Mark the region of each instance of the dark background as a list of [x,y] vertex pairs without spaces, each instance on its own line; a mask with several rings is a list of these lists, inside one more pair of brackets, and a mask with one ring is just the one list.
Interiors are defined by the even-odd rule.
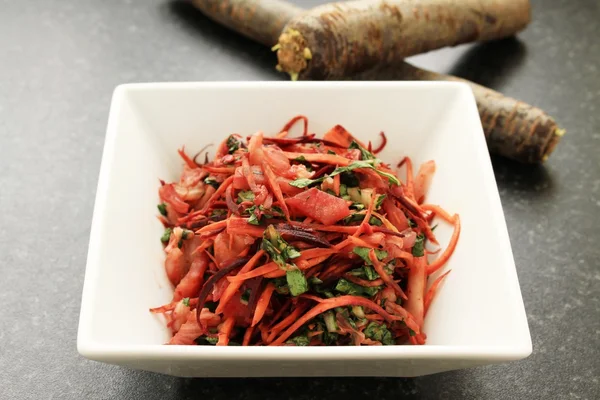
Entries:
[[[533,23],[516,40],[444,50],[413,58],[419,65],[467,77],[543,108],[568,132],[545,166],[525,166],[494,158],[494,168],[507,220],[533,340],[533,353],[526,361],[410,379],[182,379],[129,370],[84,360],[76,352],[76,335],[90,224],[111,93],[119,83],[153,81],[276,80],[285,78],[273,71],[275,60],[271,52],[214,24],[183,2],[167,0],[0,1],[0,201],[0,398],[205,399],[325,399],[360,394],[373,399],[394,398],[594,399],[600,397],[600,245],[600,6],[597,0],[534,0]],[[295,1],[305,7],[323,2]]]

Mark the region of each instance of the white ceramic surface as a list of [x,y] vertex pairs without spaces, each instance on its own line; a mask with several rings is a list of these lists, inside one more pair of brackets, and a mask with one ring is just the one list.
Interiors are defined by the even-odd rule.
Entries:
[[[78,335],[78,351],[88,359],[180,376],[412,376],[521,359],[531,354],[532,346],[504,217],[474,98],[466,84],[444,82],[234,82],[225,83],[177,83],[123,85],[114,90],[92,224]],[[368,347],[255,347],[163,346],[170,336],[162,318],[149,313],[147,309],[170,301],[173,290],[163,268],[164,255],[159,238],[164,230],[156,218],[158,179],[176,180],[183,165],[176,151],[183,144],[191,154],[209,143],[217,144],[233,131],[247,136],[260,129],[271,135],[296,113],[310,117],[309,130],[320,135],[339,122],[360,139],[378,141],[378,132],[385,131],[389,140],[381,159],[392,164],[409,154],[416,164],[434,158],[438,167],[427,200],[461,216],[462,232],[458,246],[446,269],[452,269],[429,311],[424,329],[428,336],[427,345]],[[451,233],[451,227],[441,222],[436,232],[444,247]]]

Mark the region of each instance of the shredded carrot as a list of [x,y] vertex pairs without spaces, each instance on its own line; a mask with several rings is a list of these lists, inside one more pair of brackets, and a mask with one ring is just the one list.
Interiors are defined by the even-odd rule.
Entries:
[[455,249],[459,239],[461,227],[460,223],[460,219],[458,215],[455,214],[453,224],[454,222],[454,230],[447,248],[444,251],[437,259],[427,266],[427,275],[431,275],[439,269],[449,260]]
[[448,275],[451,270],[449,270],[443,274],[436,279],[430,288],[427,292],[425,296],[424,305],[424,315],[426,315],[429,307],[433,299],[438,288],[443,281],[446,276]]
[[200,167],[193,161],[193,160],[189,158],[185,152],[185,148],[184,146],[180,149],[178,149],[178,152],[181,157],[189,167],[195,169]]
[[[447,273],[436,279],[427,291],[427,276],[443,267],[455,250],[460,233],[460,218],[434,204],[422,204],[435,169],[433,160],[423,164],[415,177],[412,161],[406,156],[398,166],[406,165],[406,182],[384,162],[370,163],[366,168],[335,170],[370,158],[363,148],[375,154],[383,150],[389,140],[382,131],[375,146],[361,142],[341,125],[334,126],[320,139],[308,131],[308,118],[297,114],[273,137],[267,137],[260,131],[250,137],[231,133],[217,148],[215,161],[198,162],[188,156],[183,146],[177,151],[185,163],[181,177],[172,183],[159,180],[159,220],[165,230],[163,236],[166,274],[177,286],[171,302],[149,311],[162,314],[174,335],[169,344],[216,343],[221,346],[235,340],[244,346],[285,345],[291,337],[312,346],[323,346],[333,340],[335,345],[386,345],[370,336],[364,320],[385,324],[392,334],[392,343],[425,344],[427,337],[422,330],[426,313]],[[449,245],[432,252],[430,244],[439,245],[430,225],[437,219],[455,226]],[[288,137],[289,131],[298,123],[303,123],[302,137]],[[346,314],[347,306],[362,306],[364,315]],[[325,335],[331,328],[332,315],[339,326],[334,335]],[[427,266],[427,258],[438,252],[440,257]],[[378,208],[376,199],[385,196]],[[361,296],[348,295],[359,292]]]
[[255,326],[260,322],[264,315],[266,311],[270,301],[272,295],[276,287],[271,283],[269,283],[261,295],[257,303],[253,319],[251,324],[251,328]]

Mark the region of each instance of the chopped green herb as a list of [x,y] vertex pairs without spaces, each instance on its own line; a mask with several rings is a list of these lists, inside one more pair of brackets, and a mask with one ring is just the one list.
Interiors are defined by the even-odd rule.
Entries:
[[323,281],[318,278],[313,276],[308,279],[308,283],[312,286],[315,286],[323,284]]
[[161,215],[166,216],[167,216],[166,204],[164,203],[160,203],[162,204],[158,204],[157,207]]
[[206,178],[205,177],[204,183],[213,187],[216,189],[220,186],[220,184],[214,177],[210,177],[210,176]]
[[416,336],[416,332],[409,328],[408,327],[409,334],[411,337]]
[[286,278],[289,288],[291,295],[295,297],[308,291],[308,284],[303,272],[299,268],[294,268],[286,271]]
[[382,221],[377,218],[374,216],[370,218],[369,223],[370,225],[381,226],[382,226]]
[[277,231],[273,225],[269,225],[263,234],[262,249],[266,251],[274,262],[278,264],[281,268],[285,268],[288,260],[296,258],[300,256],[300,252],[281,238],[281,236]]
[[182,301],[183,304],[188,307],[190,306],[190,301],[189,297],[185,297],[187,298],[183,298]]
[[347,189],[348,187],[344,184],[340,184],[340,196],[343,196],[341,197],[348,195]]
[[360,306],[352,306],[352,313],[357,317],[362,319],[366,317],[365,316],[363,308]]
[[213,209],[210,216],[213,217],[227,215],[228,211],[225,209]]
[[234,135],[230,135],[227,140],[226,145],[227,145],[229,154],[232,154],[240,148],[241,143],[239,139]]
[[172,233],[172,228],[166,228],[162,236],[161,237],[161,242],[165,243],[169,242],[171,233]]
[[349,274],[372,281],[381,277],[379,275],[372,267],[368,266],[363,266],[363,267],[356,269],[350,271]]
[[341,293],[351,295],[355,295],[371,297],[375,295],[380,289],[380,287],[364,287],[350,282],[343,278],[341,278],[336,285],[335,290]]
[[216,345],[218,341],[218,337],[201,336],[197,338],[196,337],[195,341],[197,345]]
[[327,345],[332,345],[336,343],[339,337],[340,336],[336,333],[331,333],[327,331],[324,331],[322,335],[322,339],[324,344]]
[[241,343],[234,341],[229,341],[228,344],[228,346],[241,346]]
[[431,228],[432,233],[438,226],[438,224],[435,224],[435,225],[431,227]]
[[383,195],[379,195],[376,200],[375,205],[375,210],[379,210],[381,207],[384,200],[386,196],[384,193]]
[[417,227],[417,226],[416,222],[412,219],[411,218],[407,218],[409,226],[409,227],[413,228]]
[[[353,252],[363,259],[367,265],[373,265],[369,257],[369,253],[371,249],[364,247],[354,247]],[[387,251],[378,249],[374,249],[377,259],[381,261],[382,260],[388,256],[388,255]]]
[[328,311],[323,314],[323,318],[328,332],[335,332],[339,329],[336,322],[334,313],[332,311]]
[[290,182],[290,185],[300,188],[304,188],[315,183],[319,183],[323,181],[328,177],[331,177],[342,173],[351,171],[355,169],[361,168],[365,168],[372,169],[380,175],[388,178],[389,182],[393,184],[399,185],[399,180],[392,174],[378,170],[374,165],[377,160],[366,160],[361,161],[355,161],[347,166],[343,167],[338,167],[330,174],[320,178],[315,179],[301,178]]
[[288,344],[293,344],[297,346],[307,346],[310,344],[310,340],[307,336],[303,335],[304,336],[297,336],[291,339],[286,342]]
[[247,305],[250,298],[251,293],[251,289],[246,289],[242,294],[240,297],[240,299],[241,303]]
[[363,332],[367,338],[381,342],[384,345],[394,345],[395,342],[391,333],[385,325],[381,324],[381,325],[375,322],[370,322]]
[[365,205],[361,203],[355,202],[353,202],[350,207],[350,208],[354,209],[359,210],[359,211],[364,209],[365,207]]
[[257,215],[256,210],[256,206],[253,206],[246,209],[245,212],[249,213],[249,216],[248,223],[254,225],[259,225],[260,223],[260,219]]
[[336,155],[336,153],[330,150],[328,150],[327,153],[328,154]]
[[361,153],[361,159],[364,160],[371,160],[376,159],[375,155],[370,152],[366,149],[359,145],[356,141],[352,141],[352,142],[349,147],[349,149],[359,149]]
[[425,236],[422,234],[418,234],[420,235],[417,235],[415,243],[412,249],[412,255],[416,257],[422,257],[424,254],[424,246]]
[[189,230],[183,230],[182,235],[182,239],[185,240],[186,240],[194,235],[194,232],[193,232]]
[[254,193],[252,191],[248,190],[249,191],[241,191],[238,193],[238,197],[241,203],[242,202],[246,201],[250,202],[254,201],[255,197]]

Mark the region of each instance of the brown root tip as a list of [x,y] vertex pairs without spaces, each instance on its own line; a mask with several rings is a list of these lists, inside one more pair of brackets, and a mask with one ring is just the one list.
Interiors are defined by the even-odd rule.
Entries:
[[292,80],[296,80],[301,72],[306,69],[308,65],[308,61],[312,58],[312,54],[306,43],[305,39],[299,31],[292,29],[288,29],[280,35],[278,44],[274,47],[277,51],[278,63],[277,69],[289,74]]
[[546,148],[542,158],[542,162],[545,162],[549,157],[566,132],[564,129],[562,129],[556,128],[553,135],[548,144]]

